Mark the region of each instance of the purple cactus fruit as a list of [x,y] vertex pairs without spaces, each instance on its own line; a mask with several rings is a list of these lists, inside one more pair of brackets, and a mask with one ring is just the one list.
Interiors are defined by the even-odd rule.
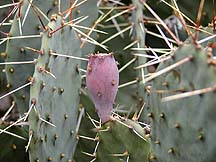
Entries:
[[102,122],[103,123],[104,123],[109,120],[112,112],[113,106],[114,101],[117,93],[119,80],[119,74],[117,65],[114,58],[113,54],[106,54],[102,53],[104,54],[97,54],[93,55],[93,54],[89,56],[89,60],[88,63],[86,80],[87,86],[91,99],[92,99],[98,114]]

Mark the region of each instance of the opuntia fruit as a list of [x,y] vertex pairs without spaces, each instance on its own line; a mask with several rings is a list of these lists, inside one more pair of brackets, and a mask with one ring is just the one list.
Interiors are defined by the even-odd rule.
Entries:
[[115,98],[117,93],[119,80],[119,74],[117,65],[115,60],[113,54],[107,54],[101,53],[103,54],[94,54],[96,55],[91,54],[89,57],[86,80],[87,86],[91,99],[92,99],[98,114],[99,118],[101,119],[102,123],[104,123],[109,120],[112,113],[113,106]]

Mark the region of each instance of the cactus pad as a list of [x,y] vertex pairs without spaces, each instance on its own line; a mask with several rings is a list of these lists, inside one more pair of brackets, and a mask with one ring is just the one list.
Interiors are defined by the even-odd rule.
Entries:
[[[202,47],[197,47],[190,43],[185,43],[183,46],[176,50],[174,56],[169,60],[161,64],[158,70],[164,69],[166,67],[179,64],[177,67],[157,78],[153,81],[150,95],[151,101],[151,107],[148,115],[152,120],[152,145],[153,153],[150,160],[152,161],[165,162],[173,162],[194,161],[198,162],[209,161],[214,161],[215,155],[215,150],[216,146],[214,140],[216,134],[216,130],[214,126],[216,122],[214,115],[216,113],[215,106],[215,84],[216,80],[214,66],[215,68],[214,59],[210,56],[208,56],[206,50]],[[185,60],[183,64],[179,63]]]
[[32,138],[29,150],[30,155],[30,159],[32,162],[37,160],[42,161],[64,161],[71,160],[76,147],[77,141],[76,137],[77,133],[77,123],[79,99],[79,91],[81,84],[81,79],[78,71],[81,61],[77,59],[69,59],[69,58],[51,55],[51,53],[59,53],[70,56],[77,57],[81,57],[81,50],[79,47],[79,41],[77,36],[73,29],[68,26],[66,26],[50,35],[50,32],[55,30],[60,27],[63,21],[61,17],[54,15],[52,21],[48,24],[49,30],[43,34],[41,51],[43,49],[43,54],[39,56],[35,69],[34,78],[34,82],[30,90],[31,103],[36,108],[31,111],[29,118],[30,130],[30,135]]

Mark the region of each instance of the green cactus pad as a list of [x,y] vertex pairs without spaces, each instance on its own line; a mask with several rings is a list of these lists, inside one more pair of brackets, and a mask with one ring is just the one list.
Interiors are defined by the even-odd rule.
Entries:
[[[29,153],[25,152],[25,146],[27,145],[28,133],[23,127],[14,126],[6,131],[17,135],[21,138],[19,138],[5,133],[0,134],[0,156],[0,161],[3,162],[29,162],[28,154]],[[7,127],[9,125],[7,124],[2,124],[1,122],[0,128],[1,130]],[[22,138],[24,139],[21,139]]]
[[[133,19],[132,18],[134,25],[135,23],[134,30],[135,28],[133,35],[134,33],[134,39],[138,41],[138,43],[136,43],[135,48],[145,48],[145,39],[146,35],[145,30],[144,32],[145,27],[144,23],[141,21],[143,18],[143,7],[144,9],[142,2],[138,0],[133,0],[133,5],[137,7],[136,8],[132,13]],[[137,83],[137,107],[136,111],[139,111],[142,107],[144,103],[145,94],[144,92],[144,88],[145,84],[143,78],[144,80],[144,76],[147,72],[147,70],[146,68],[142,68],[137,70],[137,77],[139,81]],[[143,57],[137,57],[136,63],[135,66],[138,66],[147,62],[147,58]],[[135,53],[146,54],[146,53],[147,52],[143,51],[136,50]]]
[[[7,85],[6,76],[4,72],[3,73],[4,67],[3,65],[0,65],[0,92],[2,92],[7,93],[5,92],[6,90],[6,83]],[[9,7],[5,7],[7,8],[1,8],[0,11],[0,23],[4,22],[2,21],[7,22],[8,24],[9,20],[8,22],[9,19],[8,19],[5,21],[5,19],[7,16],[10,10]],[[4,62],[5,56],[4,58],[5,50],[5,45],[6,47],[5,43],[1,44],[0,45],[0,63]],[[9,32],[10,28],[10,25],[5,26],[1,25],[0,27],[0,31],[4,32],[5,34]],[[4,5],[5,3],[10,4],[11,2],[11,0],[7,0],[3,1],[0,1],[0,6]],[[7,36],[1,33],[0,34],[0,39],[4,38],[5,37]]]
[[[83,17],[87,17],[85,16],[89,17],[83,21],[77,25],[80,25],[86,27],[91,28],[93,27],[98,17],[98,11],[97,0],[88,0],[81,5],[77,7],[73,10],[73,18],[77,18],[82,16]],[[87,42],[85,42],[84,46],[82,48],[82,54],[83,56],[87,56],[90,53],[94,53],[95,45]],[[96,38],[96,33],[94,32],[89,36],[94,39]],[[84,30],[80,28],[77,28],[88,35],[89,30]],[[77,1],[80,2],[82,1]],[[76,0],[72,0],[74,1]]]
[[[4,23],[9,23],[9,21],[11,17],[8,17],[8,20],[7,17],[9,14],[11,10],[11,8],[9,7],[3,7],[5,8],[0,8],[0,23],[1,23],[4,21]],[[10,29],[10,25],[3,25],[1,24],[0,27],[0,31],[5,33],[6,34],[8,33]],[[9,4],[13,2],[10,0],[3,0],[5,1],[0,1],[0,7],[6,4]],[[0,44],[0,53],[3,52],[5,52],[5,44],[3,43],[4,44]],[[5,37],[7,36],[2,33],[0,33],[0,39],[4,38]],[[0,62],[2,61],[0,56]]]
[[[49,160],[57,162],[71,160],[77,144],[76,133],[78,112],[79,98],[79,91],[81,84],[81,79],[77,69],[82,64],[80,60],[51,55],[50,52],[54,52],[76,57],[81,57],[81,51],[78,37],[71,27],[66,26],[62,29],[57,31],[51,36],[49,32],[61,27],[62,19],[57,16],[53,16],[53,20],[48,24],[49,30],[43,34],[42,45],[43,54],[39,56],[35,69],[34,78],[34,82],[30,90],[30,98],[32,102],[29,104],[35,104],[35,109],[32,109],[29,119],[30,129],[30,136],[32,133],[32,138],[29,150],[30,156],[30,160],[33,162],[37,160],[44,162]],[[41,118],[55,125],[55,127],[41,120]],[[45,72],[49,70],[49,73]]]
[[127,120],[120,123],[116,121],[111,121],[102,126],[98,131],[99,140],[99,144],[98,149],[96,155],[96,161],[99,162],[114,162],[127,161],[127,159],[132,162],[143,162],[147,161],[147,158],[149,153],[150,145],[148,140],[145,136],[144,130],[143,129],[138,123],[131,120]]
[[[190,59],[169,72],[160,76],[153,81],[150,95],[151,103],[151,107],[147,116],[151,118],[152,132],[152,156],[150,156],[150,161],[161,162],[173,162],[194,161],[198,162],[209,161],[215,161],[215,150],[216,146],[215,142],[216,130],[215,126],[216,121],[214,116],[216,112],[215,105],[216,103],[214,99],[215,95],[214,89],[216,81],[215,72],[215,65],[211,62],[213,58],[207,56],[205,48],[200,47],[196,47],[192,44],[185,43],[183,46],[176,50],[173,58],[165,62],[160,65],[158,71],[185,59],[190,58]],[[163,98],[174,95],[183,95],[180,93],[188,93],[188,97],[172,100],[169,98]],[[213,86],[213,90],[197,95],[192,95],[196,90],[205,89]]]
[[[32,61],[38,57],[38,53],[34,52],[30,50],[26,49],[26,47],[30,47],[39,50],[41,45],[41,40],[40,33],[43,29],[38,17],[36,15],[35,10],[37,10],[38,14],[40,9],[45,15],[49,17],[53,13],[57,13],[57,6],[55,0],[43,1],[44,0],[33,1],[31,6],[28,0],[24,0],[21,6],[21,10],[18,10],[14,18],[11,28],[10,32],[9,37],[34,36],[37,35],[37,37],[27,38],[12,39],[7,41],[6,52],[7,56],[5,60],[7,62],[15,62]],[[6,74],[8,82],[8,86],[10,90],[15,89],[27,83],[29,77],[33,75],[34,69],[34,64],[23,64],[25,63],[17,65],[13,64],[14,65],[6,65]],[[27,88],[22,89],[15,93],[14,92],[14,97],[18,108],[21,114],[28,110],[29,92],[29,87],[25,87]],[[69,2],[62,2],[62,10],[65,10],[69,6]],[[44,26],[47,24],[47,20],[39,13]],[[20,17],[18,16],[20,12]]]

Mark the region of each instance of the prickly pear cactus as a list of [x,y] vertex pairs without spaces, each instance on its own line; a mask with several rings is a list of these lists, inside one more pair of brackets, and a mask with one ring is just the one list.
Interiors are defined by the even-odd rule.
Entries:
[[[6,135],[2,130],[0,136],[0,161],[22,161],[26,160],[27,151],[32,162],[62,161],[95,162],[139,162],[156,161],[161,162],[214,161],[215,149],[214,138],[216,134],[214,114],[215,80],[215,68],[216,62],[214,58],[216,49],[215,38],[216,23],[215,22],[214,1],[196,1],[192,3],[187,0],[176,1],[154,0],[108,0],[19,0],[0,1],[0,14],[6,3],[17,10],[8,37],[0,40],[0,50],[6,60],[5,64],[0,59],[1,71],[6,63],[7,84],[0,73],[0,108],[4,105],[4,109],[0,114],[8,117],[7,121],[11,120],[12,113],[7,114],[13,100],[5,97],[13,94],[16,104],[12,111],[18,106],[20,117]],[[20,124],[25,132],[29,126],[28,137],[17,140]],[[91,53],[108,53],[113,52],[118,63],[118,69],[114,59],[109,55],[97,55],[85,57]],[[144,135],[146,130],[152,130],[149,139]],[[2,22],[0,22],[0,34],[4,33]],[[2,47],[7,43],[6,53]],[[208,28],[201,27],[210,23]],[[147,71],[153,66],[153,71]],[[57,16],[50,16],[57,12]],[[154,71],[160,63],[158,70]],[[86,68],[88,61],[90,65]],[[148,129],[150,123],[152,128]]]
[[89,93],[93,101],[98,114],[102,122],[103,123],[109,120],[111,115],[115,98],[117,93],[119,80],[119,74],[117,65],[114,58],[113,54],[97,54],[95,55],[90,55],[89,58],[87,70],[86,82]]
[[[71,18],[75,19],[81,17],[86,17],[86,19],[78,24],[80,26],[87,27],[87,29],[79,28],[79,30],[86,34],[90,37],[94,39],[96,38],[96,32],[92,32],[91,30],[95,28],[96,28],[97,24],[98,15],[99,13],[98,11],[97,0],[89,0],[85,1],[77,1],[77,4],[82,3],[82,4],[76,7],[72,10],[73,12],[73,17]],[[94,53],[95,47],[95,45],[91,43],[89,43],[85,40],[86,38],[86,36],[82,35],[81,37],[82,41],[81,45],[82,53],[83,57],[85,57],[90,53]],[[73,0],[73,5],[75,1],[76,0]],[[84,65],[86,65],[85,63]]]
[[[43,51],[37,61],[35,68],[35,72],[33,76],[33,82],[30,91],[30,104],[33,108],[31,111],[29,118],[29,134],[31,139],[31,143],[29,149],[30,157],[30,161],[67,161],[71,160],[77,144],[77,138],[76,140],[78,125],[77,121],[78,119],[79,91],[81,84],[81,80],[78,69],[81,63],[82,62],[78,59],[81,55],[80,43],[76,34],[72,28],[66,25],[63,29],[58,30],[52,34],[51,33],[62,26],[63,20],[61,17],[54,15],[51,22],[48,25],[48,30],[43,34],[41,51]],[[65,57],[57,56],[51,54],[62,54],[66,55]],[[72,57],[70,59],[66,57]]]
[[[25,146],[27,145],[28,133],[23,127],[12,127],[5,132],[7,133],[1,133],[0,136],[1,139],[0,144],[1,151],[0,152],[0,158],[1,162],[22,162],[29,162],[28,154],[29,153],[25,152]],[[8,123],[2,123],[0,120],[0,129],[1,131],[7,127],[8,125]],[[15,135],[17,136],[14,136]],[[17,158],[14,158],[15,157]]]
[[[28,49],[29,47],[34,49],[39,50],[41,45],[41,38],[40,33],[43,29],[45,24],[47,24],[47,17],[42,16],[41,13],[47,13],[48,18],[52,13],[56,13],[58,8],[57,3],[53,0],[48,1],[44,1],[40,0],[31,2],[27,0],[25,0],[20,3],[19,9],[14,17],[13,21],[7,42],[6,53],[6,57],[5,62],[19,62],[17,63],[9,64],[5,66],[7,79],[8,81],[7,87],[11,90],[18,88],[24,85],[29,82],[28,78],[33,75],[34,69],[34,59],[38,58],[38,53]],[[29,86],[24,88],[13,94],[15,101],[20,112],[22,114],[28,110],[29,94]],[[64,10],[69,6],[69,2],[65,1],[62,1],[61,9]]]
[[151,105],[148,116],[152,119],[152,138],[151,142],[153,151],[153,155],[149,157],[151,161],[165,162],[170,162],[177,161],[175,162],[192,161],[200,162],[207,161],[214,161],[216,152],[215,150],[216,146],[214,140],[216,133],[215,127],[213,126],[216,122],[214,115],[216,113],[215,106],[216,102],[212,99],[215,98],[215,84],[216,80],[215,73],[215,60],[207,50],[201,46],[196,46],[192,43],[185,42],[183,46],[176,50],[173,56],[159,66],[158,71],[172,68],[162,75],[154,80],[150,91]]
[[[0,23],[1,21],[0,28],[0,32],[1,30],[0,37],[1,39],[6,37],[8,32],[9,32],[10,28],[9,21],[13,15],[13,5],[10,6],[10,5],[9,4],[13,1],[10,0],[3,0],[5,1],[0,1],[0,6],[3,6],[0,9]],[[5,52],[5,43],[2,43],[1,41],[0,46],[0,53]],[[0,56],[0,62],[2,62],[2,58]],[[8,5],[9,5],[8,7],[7,5]]]
[[[3,31],[0,34],[0,39],[4,38],[4,36],[5,38],[10,29],[10,25],[3,25],[3,23],[8,23],[9,18],[8,13],[9,15],[11,11],[12,13],[12,9],[9,7],[4,7],[0,9],[0,23],[1,21],[0,27],[0,31]],[[7,85],[6,76],[4,72],[3,73],[4,69],[4,66],[2,65],[0,65],[0,92],[5,92],[6,90],[6,83]],[[3,42],[1,40],[0,47],[0,63],[3,63],[5,58],[5,43],[1,43]],[[0,6],[4,5],[5,3],[10,4],[11,2],[11,0],[7,0],[3,1],[0,1]]]
[[98,128],[98,141],[99,143],[96,154],[96,161],[99,162],[108,162],[113,161],[111,162],[127,161],[136,162],[140,161],[146,162],[148,157],[150,146],[149,140],[150,139],[146,138],[145,133],[143,129],[137,122],[131,120],[127,120],[120,123],[117,121],[111,121],[107,123],[100,128]]
[[[34,66],[34,59],[38,57],[38,53],[29,49],[29,47],[37,50],[41,47],[40,40],[41,39],[40,32],[44,29],[51,14],[61,12],[65,14],[65,16],[69,14],[70,1],[66,0],[61,0],[59,5],[56,0],[42,1],[31,1],[25,0],[20,2],[20,6],[13,21],[7,43],[6,56],[6,62],[20,62],[20,64],[16,64],[6,65],[6,71],[8,83],[7,86],[10,90],[15,89],[26,84],[28,82],[28,78],[33,74]],[[71,14],[73,19],[89,16],[89,18],[81,23],[77,24],[77,28],[80,28],[80,25],[84,25],[84,28],[90,28],[94,25],[94,21],[97,19],[98,13],[97,4],[96,6],[97,1],[95,0],[89,1],[81,3],[74,1],[71,2],[71,8],[73,5],[73,13]],[[29,86],[13,94],[19,109],[20,113],[24,113],[28,110],[29,90]],[[95,46],[85,42],[83,45],[83,55],[87,55],[87,52],[93,52]],[[86,30],[82,30],[82,32],[86,32]],[[66,17],[69,19],[70,15]],[[91,33],[88,34],[90,37]]]
[[[133,4],[135,7],[134,11],[132,13],[133,20],[134,26],[134,40],[137,41],[135,48],[144,48],[145,46],[145,40],[146,32],[144,31],[145,27],[143,21],[142,22],[143,16],[143,7],[144,9],[142,2],[139,0],[133,0]],[[147,72],[146,68],[140,68],[142,69],[137,69],[137,110],[135,111],[139,111],[142,107],[144,103],[144,95],[145,97],[144,91],[144,87],[145,83],[144,76]],[[144,57],[139,57],[136,59],[136,63],[135,65],[136,67],[147,62],[147,59]],[[137,54],[138,53],[141,55],[145,55],[146,53],[145,51],[135,50],[136,51],[132,51]]]

